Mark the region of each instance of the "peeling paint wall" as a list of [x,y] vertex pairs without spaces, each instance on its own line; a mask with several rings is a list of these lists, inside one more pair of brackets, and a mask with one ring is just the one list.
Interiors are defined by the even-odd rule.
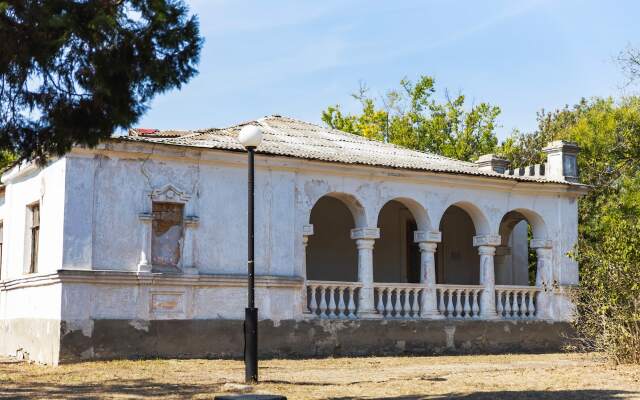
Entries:
[[[127,285],[104,281],[97,283],[78,283],[51,291],[43,286],[0,290],[0,319],[5,321],[22,317],[69,321],[82,332],[90,332],[90,320],[111,319],[130,319],[143,330],[147,321],[170,319],[241,319],[246,301],[246,288],[241,285],[218,285],[198,279],[213,274],[246,274],[247,201],[246,190],[246,154],[218,151],[178,150],[145,145],[116,145],[107,149],[76,151],[43,169],[23,174],[8,184],[0,215],[4,219],[5,239],[3,282],[14,282],[23,278],[25,218],[26,205],[41,200],[42,221],[39,274],[66,270],[138,274],[144,249],[152,238],[145,236],[146,216],[152,210],[150,193],[168,187],[175,188],[177,200],[184,202],[185,229],[180,250],[180,262],[191,258],[193,270],[174,282],[154,281]],[[554,276],[563,284],[578,283],[577,264],[567,256],[577,239],[577,203],[575,195],[562,193],[562,188],[470,177],[323,163],[258,155],[256,181],[256,271],[258,275],[271,275],[300,278],[300,282],[286,286],[261,286],[257,291],[261,318],[276,321],[301,320],[303,307],[303,280],[306,276],[303,228],[311,222],[311,211],[320,198],[328,194],[344,203],[355,227],[377,227],[382,206],[395,199],[402,199],[422,231],[438,230],[445,212],[451,205],[459,205],[468,213],[476,234],[497,234],[503,215],[514,209],[532,210],[545,222],[544,238],[553,241],[552,262]],[[553,318],[566,319],[570,315],[571,303],[559,301],[554,306]],[[393,262],[378,261],[391,281]],[[355,245],[351,239],[348,245],[355,260]],[[468,268],[480,268],[471,262]]]

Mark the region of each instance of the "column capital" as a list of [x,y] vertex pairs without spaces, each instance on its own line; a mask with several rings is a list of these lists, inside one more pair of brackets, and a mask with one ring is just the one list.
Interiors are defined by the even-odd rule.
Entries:
[[184,218],[184,223],[186,227],[197,227],[199,224],[199,218],[196,216],[188,216]]
[[422,231],[418,230],[414,232],[414,242],[418,243],[425,242],[432,242],[437,243],[441,242],[441,232],[437,231]]
[[496,252],[496,247],[491,245],[481,245],[479,246],[478,247],[478,251],[479,255],[481,255],[494,256]]
[[547,239],[532,239],[530,242],[530,247],[535,249],[542,248],[552,248],[552,241]]
[[314,235],[314,226],[311,224],[304,224],[302,230],[303,236],[309,236]]
[[373,239],[356,239],[356,246],[358,250],[371,250],[373,249],[375,244],[375,240]]
[[473,246],[491,246],[495,247],[500,245],[501,243],[501,236],[499,235],[479,235],[473,237]]
[[421,252],[429,252],[433,253],[436,251],[437,247],[437,243],[435,242],[429,242],[423,241],[425,242],[418,242],[419,248]]
[[362,228],[355,228],[351,230],[351,239],[357,240],[360,239],[369,239],[374,240],[380,238],[380,229],[376,227],[364,227]]
[[150,213],[140,213],[138,216],[140,221],[144,223],[148,223],[152,222],[153,218],[153,215]]

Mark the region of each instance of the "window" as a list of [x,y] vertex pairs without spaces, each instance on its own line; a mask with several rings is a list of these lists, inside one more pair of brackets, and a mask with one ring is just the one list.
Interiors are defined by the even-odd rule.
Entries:
[[184,204],[163,202],[153,202],[152,207],[152,245],[151,254],[152,264],[155,269],[173,270],[177,269],[180,261],[183,238]]
[[38,269],[39,238],[40,228],[40,206],[38,202],[36,204],[29,206],[29,231],[30,237],[29,260],[29,264],[28,273],[36,273]]

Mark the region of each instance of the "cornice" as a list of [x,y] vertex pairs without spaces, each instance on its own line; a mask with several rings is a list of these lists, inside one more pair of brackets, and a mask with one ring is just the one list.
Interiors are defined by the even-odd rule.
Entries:
[[[0,282],[0,291],[8,291],[18,289],[44,286],[72,284],[115,285],[134,286],[186,286],[209,287],[247,287],[247,276],[236,274],[211,274],[189,275],[170,274],[96,270],[60,270],[54,273],[35,274]],[[293,276],[256,275],[255,287],[270,288],[274,287],[287,288],[300,288],[304,283],[304,278]]]
[[[289,171],[295,173],[332,175],[360,179],[386,179],[390,181],[441,186],[470,188],[487,191],[494,190],[522,194],[562,195],[568,197],[579,197],[590,191],[587,185],[571,185],[553,182],[520,181],[513,179],[449,172],[441,172],[393,168],[355,164],[346,164],[281,156],[266,155],[258,153],[256,157],[256,169]],[[244,152],[228,150],[187,148],[183,146],[135,142],[106,142],[93,149],[74,148],[67,157],[91,157],[97,154],[130,159],[153,158],[176,162],[221,165],[238,168],[246,168],[246,156]]]

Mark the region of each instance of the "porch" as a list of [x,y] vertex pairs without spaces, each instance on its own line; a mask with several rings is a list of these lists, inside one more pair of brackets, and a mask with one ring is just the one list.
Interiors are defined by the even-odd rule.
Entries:
[[321,197],[310,212],[310,224],[304,227],[304,243],[306,259],[306,275],[303,304],[304,317],[315,319],[366,319],[527,320],[564,320],[553,313],[555,299],[567,296],[554,277],[553,241],[549,239],[544,220],[532,210],[517,209],[506,212],[497,226],[492,227],[479,208],[468,202],[453,203],[444,213],[434,230],[425,209],[415,201],[407,198],[398,198],[388,201],[378,210],[377,227],[359,227],[365,219],[361,214],[365,212],[353,195],[334,193]]

